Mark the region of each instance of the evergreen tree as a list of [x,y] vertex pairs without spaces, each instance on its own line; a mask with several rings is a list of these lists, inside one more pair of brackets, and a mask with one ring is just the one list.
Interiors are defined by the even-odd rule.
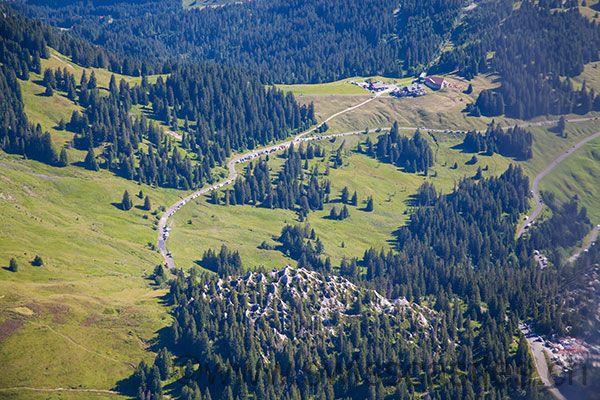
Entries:
[[347,187],[344,187],[341,194],[341,200],[343,204],[347,204],[349,199],[349,191]]
[[17,272],[18,270],[18,264],[15,258],[11,258],[10,261],[9,266],[9,270],[13,272]]
[[58,165],[61,167],[64,167],[68,165],[68,156],[65,148],[61,149]]
[[84,162],[85,165],[88,170],[96,171],[100,170],[95,156],[94,151],[91,147],[89,149]]
[[132,201],[129,194],[127,190],[125,190],[125,191],[122,198],[121,205],[122,210],[128,211],[129,210],[133,207]]
[[164,381],[170,377],[172,370],[172,356],[168,350],[163,347],[159,352],[155,360],[155,364],[158,368],[160,372],[160,379]]
[[151,204],[150,199],[148,195],[145,196],[144,202],[143,209],[149,211],[151,210]]
[[374,205],[372,196],[369,196],[367,200],[367,204],[365,210],[365,211],[370,212],[372,212],[374,209]]
[[35,266],[43,266],[43,259],[38,255],[37,254],[32,262],[32,265]]
[[566,121],[564,117],[565,116],[561,116],[557,124],[557,128],[556,128],[559,135],[564,137],[564,135],[566,127]]

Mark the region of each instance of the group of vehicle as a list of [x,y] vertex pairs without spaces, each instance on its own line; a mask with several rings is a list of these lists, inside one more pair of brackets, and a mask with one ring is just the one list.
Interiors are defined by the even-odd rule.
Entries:
[[235,160],[236,164],[245,162],[261,156],[269,154],[277,151],[282,150],[289,146],[289,144],[285,144],[277,147],[266,149],[256,152],[254,152],[242,158]]

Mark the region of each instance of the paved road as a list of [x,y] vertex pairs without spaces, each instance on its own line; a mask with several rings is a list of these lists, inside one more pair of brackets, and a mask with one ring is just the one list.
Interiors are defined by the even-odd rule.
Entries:
[[[211,191],[233,183],[237,177],[236,164],[249,161],[257,157],[286,149],[293,143],[299,143],[305,141],[329,139],[335,137],[361,134],[365,131],[355,131],[329,135],[315,135],[308,137],[304,137],[313,132],[325,123],[340,115],[354,110],[361,107],[393,89],[393,86],[387,90],[378,93],[366,100],[358,104],[345,109],[332,115],[316,126],[298,135],[292,140],[249,152],[238,156],[229,161],[228,166],[230,175],[227,179],[211,186],[197,191],[181,199],[167,209],[159,221],[158,230],[158,248],[165,261],[168,268],[173,270],[176,266],[172,258],[166,247],[166,242],[168,238],[167,226],[168,220],[177,211],[191,200],[192,200]],[[574,150],[600,134],[600,131],[598,133],[585,139],[558,159],[539,175],[534,179],[534,197],[541,210],[541,203],[537,194],[537,182],[551,169]],[[418,129],[441,133],[449,132],[449,130],[435,129],[428,129],[424,127],[399,127],[400,130],[416,130]],[[520,127],[527,127],[554,124],[559,120],[552,120],[526,124],[521,124]],[[566,122],[582,122],[596,119],[598,118],[582,118],[569,120]],[[388,126],[379,130],[390,130]],[[536,208],[537,214],[534,213],[536,218],[539,213]],[[520,231],[519,236],[523,233]]]
[[[323,124],[340,115],[358,108],[364,105],[385,93],[386,91],[379,93],[360,103],[332,115],[318,125],[298,135],[292,140],[250,152],[236,157],[228,163],[228,168],[230,172],[230,176],[225,180],[210,187],[204,188],[185,197],[180,200],[167,209],[159,221],[158,248],[169,269],[175,268],[175,263],[166,248],[166,242],[169,236],[165,236],[168,219],[178,210],[189,201],[214,190],[234,182],[237,176],[235,165],[239,163],[248,161],[260,156],[283,150],[287,148],[293,143],[298,143],[303,141],[328,139],[334,137],[353,135],[364,133],[361,131],[354,131],[331,135],[319,135],[306,138],[304,136],[315,131],[319,127]],[[598,136],[600,131],[579,143],[556,160],[551,164],[539,175],[534,180],[533,195],[536,202],[536,210],[528,222],[529,223],[535,219],[541,211],[541,201],[538,194],[537,187],[540,179],[565,158],[584,144]],[[428,129],[424,127],[398,127],[402,130],[412,130],[421,129],[440,133],[449,131],[438,129]],[[521,127],[539,126],[544,125],[553,124],[558,121],[555,120],[519,125]],[[570,120],[567,122],[581,122],[597,119],[595,118],[584,118],[580,119]],[[519,237],[524,231],[524,224],[519,231]],[[380,130],[388,130],[391,128],[387,127]]]
[[[176,212],[188,202],[211,191],[233,183],[237,177],[236,164],[248,161],[261,156],[283,150],[287,148],[293,143],[297,143],[314,140],[320,140],[343,136],[354,135],[363,133],[363,131],[357,131],[328,135],[319,135],[304,137],[308,134],[313,132],[325,123],[338,116],[356,109],[372,101],[376,98],[392,90],[393,88],[377,93],[368,99],[356,105],[347,108],[332,115],[316,126],[298,135],[293,139],[288,141],[249,152],[235,157],[228,162],[229,177],[223,181],[190,194],[176,202],[167,209],[159,221],[158,230],[158,248],[169,269],[175,269],[175,264],[171,255],[166,248],[166,243],[169,234],[167,226],[168,220]],[[382,128],[385,130],[390,128]]]
[[597,237],[600,231],[600,225],[596,225],[589,236],[585,246],[569,258],[568,261],[570,263],[574,262],[581,254],[589,249],[596,240]]
[[[541,180],[544,177],[554,168],[566,158],[588,142],[600,136],[600,132],[598,132],[582,140],[553,161],[541,172],[534,178],[532,186],[532,193],[536,206],[534,212],[529,216],[528,220],[523,223],[519,229],[518,236],[519,238],[525,231],[527,226],[535,221],[536,218],[540,215],[543,205],[539,195],[538,185]],[[576,122],[579,120],[571,120],[568,122]]]
[[[549,374],[548,366],[545,359],[543,352],[544,347],[542,342],[536,341],[538,336],[534,336],[526,338],[532,353],[538,373],[543,383],[554,396],[559,400],[567,400],[564,396],[553,383]],[[523,323],[519,323],[519,327],[522,333],[527,337],[529,330]]]

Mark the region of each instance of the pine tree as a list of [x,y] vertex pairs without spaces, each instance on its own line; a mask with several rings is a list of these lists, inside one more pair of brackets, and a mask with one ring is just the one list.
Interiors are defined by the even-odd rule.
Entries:
[[351,199],[351,205],[356,206],[357,206],[358,202],[357,197],[357,193],[355,190]]
[[63,148],[60,153],[59,161],[58,164],[60,167],[64,167],[68,165],[68,156],[66,150]]
[[170,377],[172,370],[172,357],[170,353],[167,349],[163,347],[159,352],[155,360],[155,364],[158,368],[160,372],[160,376],[161,380],[166,380]]
[[560,136],[564,137],[564,135],[566,127],[566,121],[564,117],[565,116],[561,116],[557,124],[557,128],[556,128]]
[[88,82],[88,89],[95,89],[97,86],[97,82],[96,78],[95,71],[92,71]]
[[43,266],[43,259],[38,255],[36,255],[36,256],[32,262],[32,265],[35,266]]
[[339,219],[338,218],[338,215],[335,207],[332,207],[332,208],[329,215],[330,219],[335,220]]
[[146,195],[144,202],[144,204],[143,209],[149,211],[150,211],[151,207],[151,203],[148,195]]
[[342,191],[341,198],[341,200],[343,204],[347,204],[348,203],[349,195],[349,191],[347,187],[344,187]]
[[123,210],[127,211],[131,209],[133,205],[129,194],[127,190],[125,190],[122,200],[121,205],[122,210]]
[[339,217],[340,221],[341,220],[345,219],[349,217],[349,213],[348,209],[346,205],[345,204],[340,212]]
[[99,170],[99,167],[97,161],[95,157],[94,150],[90,147],[86,156],[84,163],[86,167],[88,170],[97,171]]
[[9,270],[13,272],[17,272],[18,270],[18,264],[15,258],[11,258],[10,261],[9,266]]
[[366,206],[365,211],[370,212],[372,212],[374,209],[373,199],[372,196],[369,196],[367,201],[367,205]]

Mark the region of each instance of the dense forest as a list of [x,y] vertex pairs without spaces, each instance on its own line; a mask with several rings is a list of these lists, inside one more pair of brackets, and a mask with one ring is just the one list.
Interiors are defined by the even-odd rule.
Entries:
[[[85,163],[87,168],[95,170],[103,168],[113,171],[126,178],[149,184],[186,189],[200,186],[212,179],[211,170],[224,162],[231,153],[280,140],[315,123],[313,106],[299,106],[291,95],[272,88],[265,89],[256,77],[231,68],[222,68],[211,64],[191,65],[179,68],[165,79],[160,76],[155,84],[150,84],[144,75],[141,85],[130,86],[124,79],[119,82],[112,76],[107,93],[100,90],[93,73],[88,77],[85,73],[78,83],[67,69],[41,71],[40,59],[49,57],[49,45],[63,37],[42,24],[32,21],[6,8],[6,17],[0,18],[0,29],[3,33],[0,49],[0,60],[3,64],[0,79],[2,90],[0,102],[4,116],[0,129],[0,146],[4,151],[20,154],[53,165],[66,165],[66,154],[57,155],[49,135],[30,125],[25,114],[18,79],[28,79],[30,70],[42,75],[47,97],[56,91],[85,108],[84,113],[74,112],[69,121],[61,121],[59,128],[74,132],[73,146],[89,151]],[[183,139],[181,147],[176,146],[152,119],[162,122],[175,131],[182,131]],[[93,47],[88,44],[81,50],[87,54],[94,54]],[[74,50],[82,41],[71,40],[68,45]],[[145,109],[145,113],[132,112],[135,105]],[[144,151],[140,144],[145,141],[151,145]],[[94,149],[100,148],[101,154],[95,154]]]
[[436,56],[441,43],[453,26],[464,2],[460,0],[383,0],[352,0],[341,3],[324,0],[301,0],[251,1],[221,7],[184,10],[180,1],[155,1],[135,2],[130,1],[48,2],[29,1],[22,9],[35,17],[42,18],[54,25],[70,29],[71,34],[108,48],[118,53],[154,62],[175,59],[185,62],[192,60],[208,60],[227,65],[241,66],[261,73],[266,80],[273,82],[318,82],[336,80],[351,76],[385,75],[390,76],[419,73]]
[[[78,100],[86,109],[85,113],[74,112],[66,127],[75,133],[74,144],[86,150],[103,144],[102,167],[118,172],[123,177],[149,184],[186,189],[198,187],[213,179],[211,171],[216,165],[223,165],[233,151],[240,151],[280,140],[307,127],[315,121],[312,107],[299,106],[291,95],[272,88],[265,89],[257,79],[236,70],[205,64],[182,67],[166,78],[159,77],[155,84],[151,84],[144,78],[141,84],[131,87],[122,79],[118,85],[113,77],[109,86],[109,95],[105,96],[86,76],[82,77]],[[149,110],[152,117],[182,132],[182,148],[176,147],[163,131],[143,115],[133,117],[130,111],[134,105],[140,105]],[[139,145],[144,139],[151,144],[147,151],[142,151]]]
[[[344,259],[338,267],[322,261],[322,244],[309,225],[285,226],[279,238],[279,250],[299,261],[300,270],[286,269],[269,273],[251,272],[241,278],[235,277],[244,273],[237,255],[222,247],[220,254],[209,250],[203,257],[220,271],[234,275],[218,279],[193,272],[189,280],[181,273],[170,285],[175,320],[169,330],[160,336],[161,344],[176,356],[179,367],[169,367],[172,374],[179,368],[182,399],[215,398],[330,398],[409,399],[427,394],[433,399],[510,398],[544,398],[530,377],[533,368],[525,339],[517,330],[517,321],[532,319],[538,332],[563,333],[567,325],[581,329],[590,320],[576,316],[578,311],[590,311],[588,301],[578,308],[566,307],[579,292],[563,291],[573,273],[559,274],[563,264],[553,271],[540,269],[531,256],[533,248],[547,248],[536,238],[545,234],[544,224],[531,228],[531,234],[517,240],[514,233],[520,216],[527,208],[529,181],[518,167],[511,166],[500,177],[461,181],[453,192],[442,196],[427,182],[420,189],[408,224],[397,229],[396,248],[387,252],[368,249],[361,259]],[[550,223],[561,225],[560,231],[573,231],[573,239],[557,240],[555,246],[569,248],[589,227],[584,210],[575,204],[555,205]],[[126,385],[131,393],[145,399],[162,390],[159,374],[165,363],[160,353],[153,367],[142,364]],[[588,255],[576,264],[581,272],[592,273]],[[398,314],[398,304],[405,310]]]
[[0,4],[0,39],[2,43],[0,47],[0,62],[7,65],[15,70],[21,79],[27,79],[29,70],[40,73],[40,58],[48,58],[50,53],[48,47],[52,47],[62,54],[71,58],[73,62],[84,67],[92,67],[105,68],[117,73],[134,76],[147,75],[157,73],[169,73],[173,67],[168,61],[161,65],[145,61],[137,55],[117,55],[99,46],[90,44],[88,41],[76,38],[69,34],[57,30],[38,20],[30,19],[8,6]]
[[[302,142],[297,148],[292,144],[282,155],[284,162],[280,171],[275,177],[271,177],[269,165],[266,159],[261,159],[254,163],[249,164],[243,177],[238,177],[234,183],[232,190],[226,189],[224,193],[223,203],[227,205],[248,204],[268,208],[278,208],[296,210],[302,220],[312,210],[322,210],[324,203],[328,202],[331,191],[330,181],[325,177],[328,173],[329,165],[323,173],[319,171],[318,166],[314,166],[312,170],[308,171],[308,161],[318,157],[326,157],[325,151],[319,146],[308,142],[306,148]],[[220,198],[215,198],[213,202],[220,203]],[[212,196],[218,196],[215,192]]]
[[19,82],[17,78],[28,79],[30,70],[41,74],[40,58],[48,58],[48,49],[46,45],[45,32],[42,24],[22,17],[7,7],[0,5],[0,116],[0,149],[7,152],[21,154],[33,159],[51,164],[56,164],[58,159],[49,134],[43,132],[39,125],[35,127],[29,122],[25,113]]
[[496,153],[500,154],[506,157],[513,157],[519,160],[526,160],[531,159],[533,155],[532,151],[533,135],[528,131],[516,126],[512,128],[503,129],[500,125],[492,123],[484,134],[474,131],[468,131],[462,144],[464,150],[468,152],[477,153],[482,152],[490,156]]
[[407,137],[399,134],[397,121],[393,125],[389,133],[385,133],[378,136],[375,146],[368,137],[362,146],[365,153],[371,157],[375,157],[383,162],[387,162],[401,168],[410,173],[423,172],[426,176],[429,169],[434,163],[433,153],[426,139],[422,137],[421,133],[417,130],[412,138]]
[[[512,1],[485,1],[467,15],[452,37],[457,45],[453,50],[443,53],[437,66],[436,71],[451,71],[456,69],[468,79],[481,72],[494,71],[502,76],[500,89],[481,91],[476,103],[477,112],[487,116],[505,115],[521,119],[550,114],[586,113],[592,110],[600,110],[600,97],[586,87],[575,89],[569,79],[582,74],[584,64],[599,60],[600,44],[600,30],[597,24],[583,17],[575,7],[578,3],[566,2],[563,9],[554,10],[549,7],[561,7],[555,2],[541,2],[525,1],[516,9],[512,11]],[[493,52],[493,57],[488,59],[489,52]]]
[[[306,269],[287,268],[267,273],[249,272],[243,277],[216,278],[193,275],[188,280],[181,274],[172,282],[169,297],[174,307],[174,322],[160,337],[161,350],[152,367],[141,362],[134,375],[122,385],[139,399],[161,398],[163,381],[177,377],[177,387],[182,399],[244,399],[248,398],[291,399],[321,399],[350,398],[354,399],[419,398],[425,394],[434,399],[513,398],[520,399],[544,398],[532,377],[532,362],[524,336],[514,341],[512,334],[517,332],[515,315],[506,321],[502,312],[472,314],[455,296],[452,302],[436,303],[435,310],[402,299],[388,300],[371,290],[365,289],[339,277],[327,277]],[[175,363],[167,361],[171,353],[178,356]],[[472,327],[475,320],[482,324],[476,332]]]

